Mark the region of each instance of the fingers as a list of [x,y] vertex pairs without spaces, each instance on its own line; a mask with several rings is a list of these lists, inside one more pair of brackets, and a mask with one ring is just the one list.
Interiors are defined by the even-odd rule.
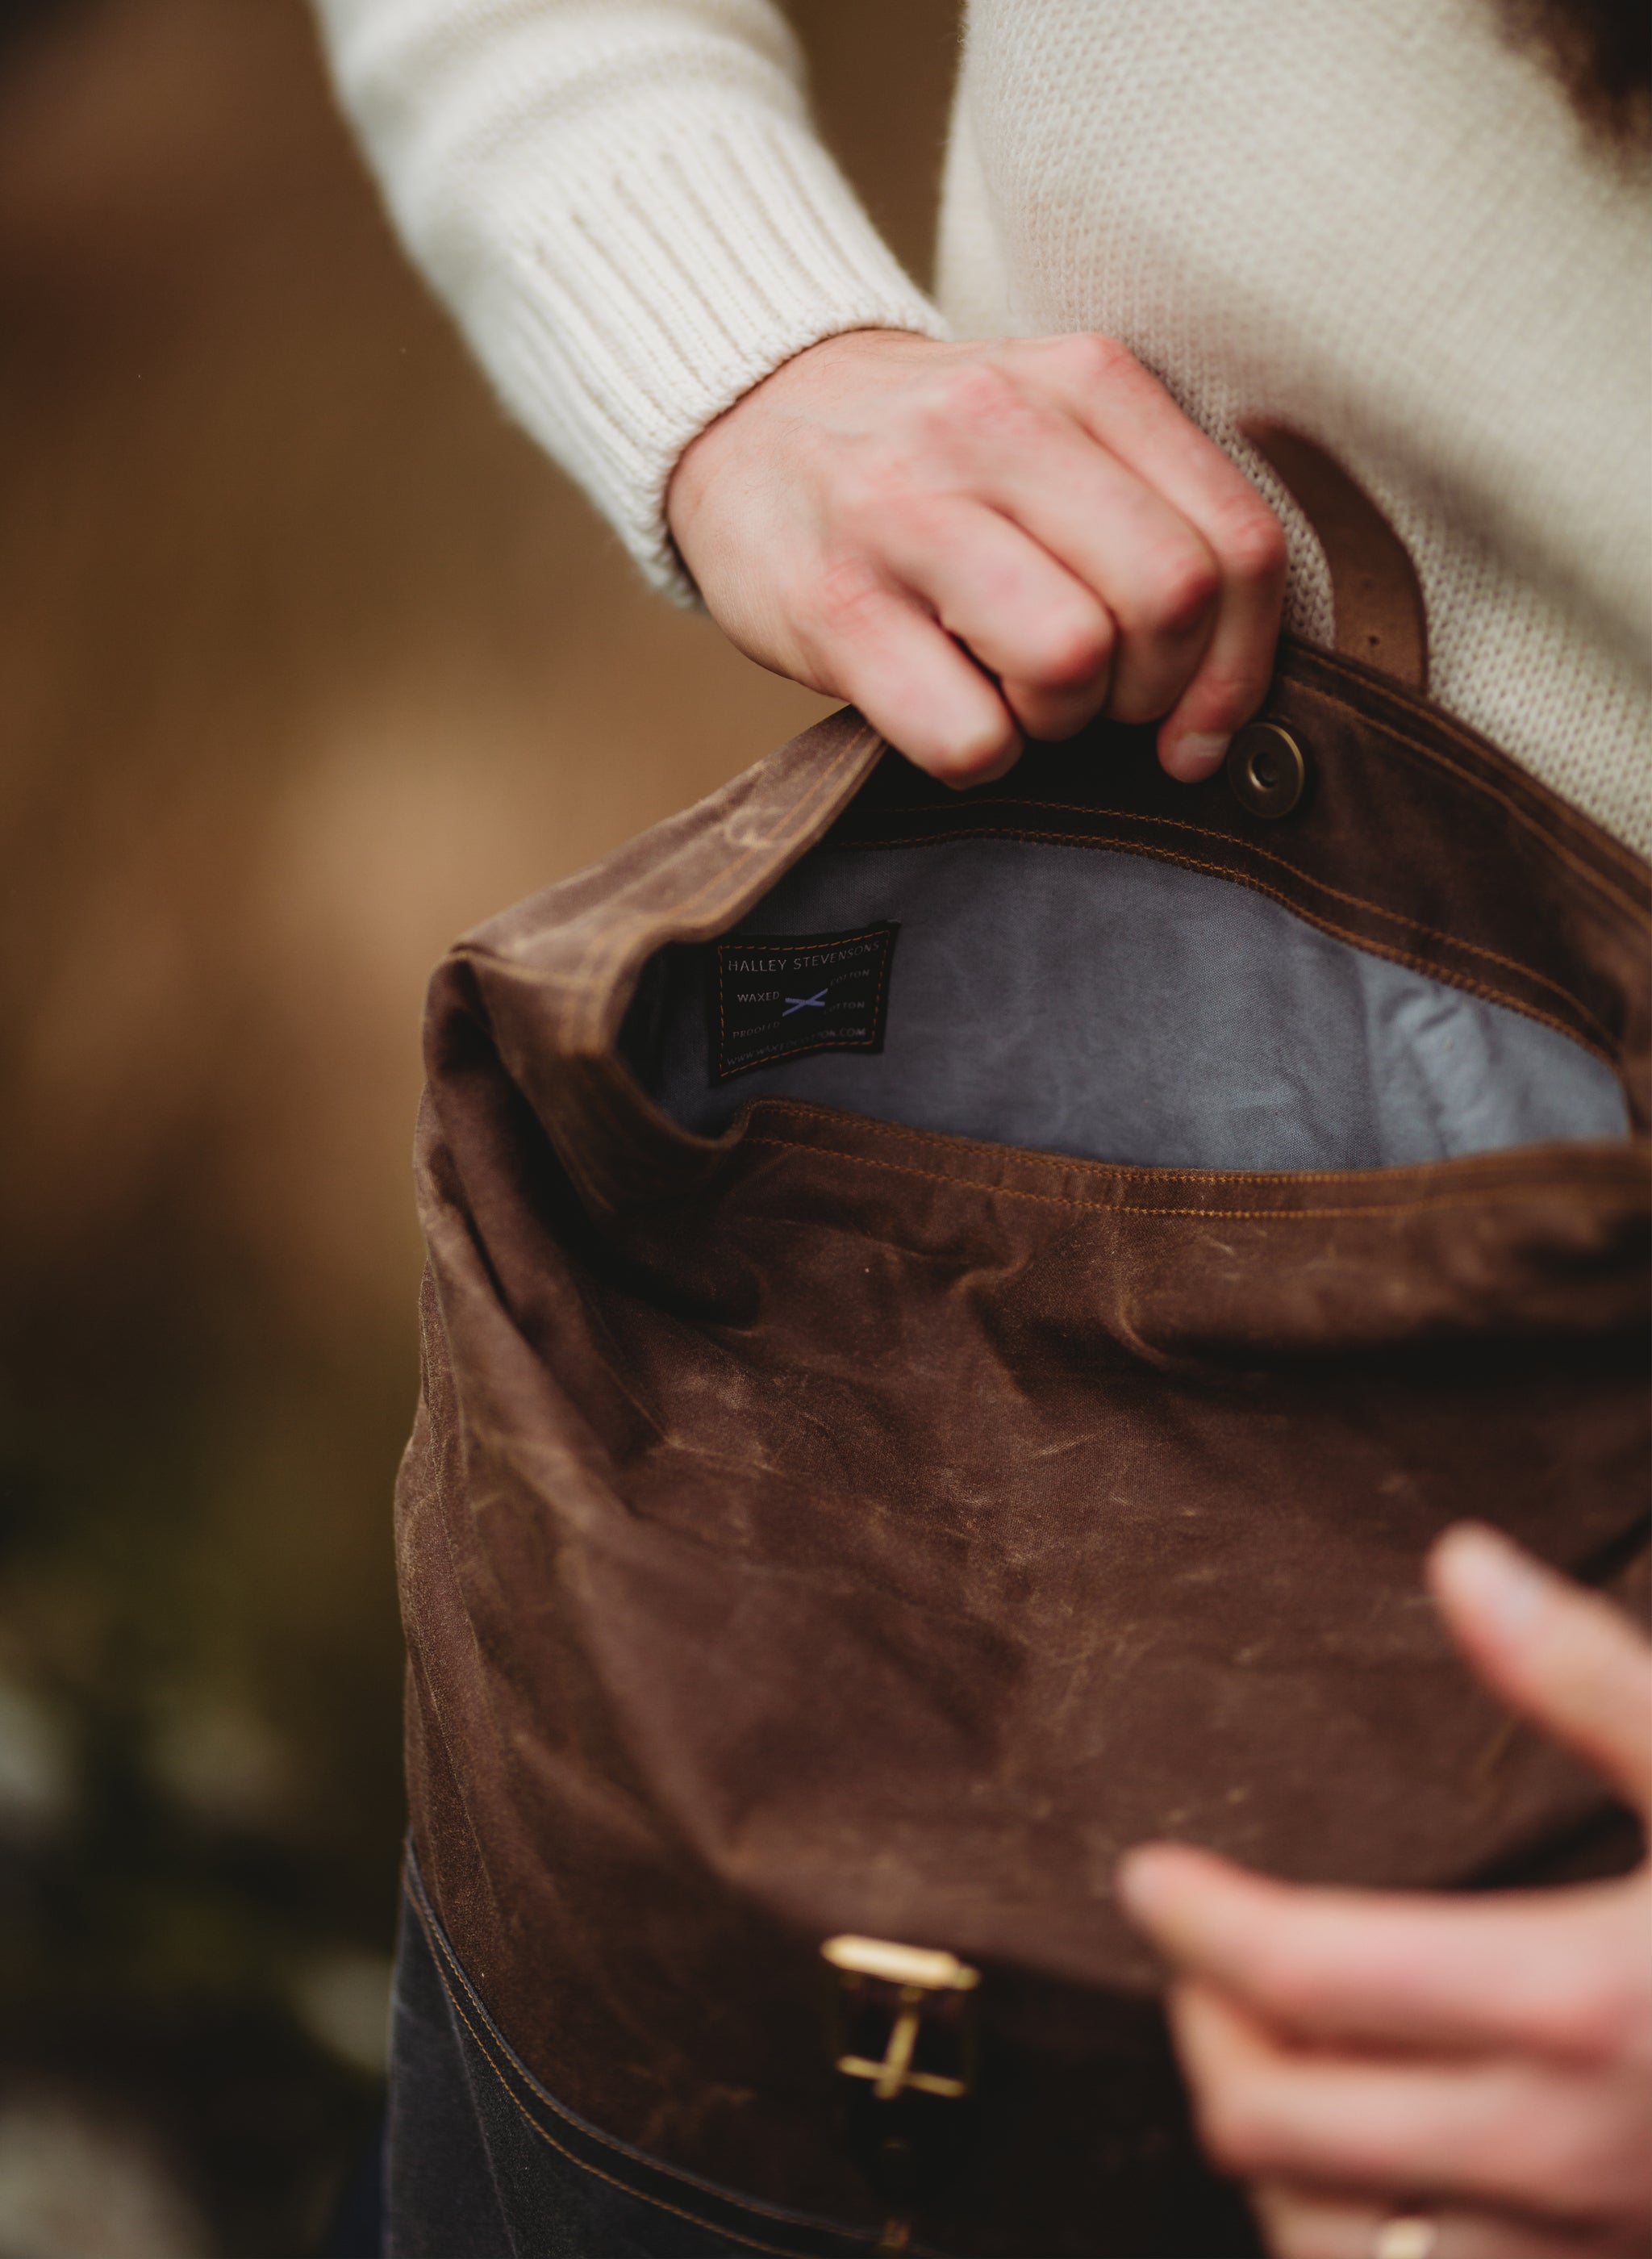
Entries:
[[[1114,719],[1136,723],[1158,719],[1181,697],[1199,670],[1215,629],[1221,587],[1219,564],[1198,531],[1131,467],[1106,452],[1067,417],[1040,410],[983,453],[979,483],[988,500],[1102,605],[1114,631],[1110,680],[1103,685],[1106,709]],[[1257,697],[1269,677],[1264,664]]]
[[[1522,2049],[1572,2058],[1652,2057],[1652,1884],[1647,1878],[1572,1890],[1466,1899],[1291,1888],[1182,1847],[1146,1847],[1123,1863],[1118,1885],[1127,1910],[1185,1971],[1216,1982],[1274,2026],[1316,2042],[1481,2050]],[[1454,1631],[1494,1688],[1590,1760],[1646,1810],[1652,1781],[1652,1649],[1614,1608],[1554,1576],[1490,1531],[1465,1524],[1442,1539],[1431,1561],[1431,1580]]]
[[930,614],[902,593],[868,576],[837,589],[825,608],[808,678],[847,698],[887,740],[929,773],[955,785],[986,781],[1007,772],[1022,752],[1022,738],[1013,716],[994,685]]
[[1122,347],[1086,337],[960,346],[868,331],[823,340],[773,374],[694,440],[676,467],[666,497],[673,537],[716,618],[748,654],[817,688],[851,697],[915,761],[958,784],[1000,774],[1027,735],[1068,737],[1100,711],[1131,723],[1164,722],[1160,756],[1178,776],[1207,774],[1267,688],[1283,585],[1283,535],[1259,495]]
[[1104,708],[1114,719],[1141,723],[1164,714],[1191,682],[1213,632],[1221,584],[1217,567],[1201,537],[1134,471],[1112,456],[1030,381],[1043,371],[1035,360],[965,364],[940,379],[898,466],[875,452],[841,491],[843,523],[851,551],[865,554],[938,618],[1000,682],[1008,706],[1030,735],[1068,737]]
[[1036,738],[1058,739],[1072,736],[1107,703],[1115,637],[1113,619],[1097,595],[1017,525],[993,510],[947,498],[909,509],[886,533],[888,564],[900,581],[997,681],[1000,694],[1022,730]]
[[959,371],[948,403],[948,419],[966,437],[978,490],[1053,555],[1105,604],[1117,631],[1107,712],[1128,723],[1171,716],[1160,738],[1175,774],[1204,775],[1221,761],[1232,732],[1260,704],[1271,677],[1285,575],[1285,536],[1271,510],[1235,467],[1120,346],[1092,335],[1022,343],[1008,349],[1002,365]]
[[1490,2051],[1517,2047],[1589,2061],[1652,2048],[1652,1893],[1645,1878],[1563,1891],[1463,1898],[1305,1889],[1259,1878],[1210,1855],[1178,1846],[1147,1846],[1122,1865],[1118,1889],[1127,1910],[1185,1973],[1214,1983],[1277,2028],[1319,2043]]
[[[1160,761],[1169,774],[1185,782],[1197,781],[1221,765],[1234,731],[1260,707],[1267,692],[1278,633],[1285,580],[1283,536],[1270,512],[1268,531],[1257,536],[1246,531],[1242,562],[1235,567],[1231,545],[1222,568],[1222,592],[1216,624],[1195,676],[1158,730]],[[1280,543],[1276,561],[1271,545],[1275,535]]]
[[[1272,2259],[1382,2259],[1384,2231],[1396,2222],[1395,2206],[1356,2196],[1280,2181],[1264,2181],[1250,2191],[1250,2199]],[[1414,2212],[1407,2202],[1404,2216],[1426,2223],[1428,2259],[1627,2259],[1635,2247],[1628,2236],[1588,2227],[1551,2224],[1508,2213],[1427,2206]]]
[[1485,1525],[1463,1523],[1447,1532],[1430,1555],[1429,1580],[1453,1633],[1488,1683],[1506,1701],[1600,1771],[1644,1816],[1652,1816],[1652,1646],[1610,1603],[1560,1578]]
[[[1625,2252],[1652,2248],[1652,1874],[1571,1890],[1462,1899],[1296,1888],[1252,1875],[1207,1853],[1164,1845],[1145,1847],[1122,1863],[1118,1888],[1125,1907],[1186,1974],[1172,1997],[1172,2019],[1207,2146],[1229,2170],[1292,2185],[1270,2230],[1281,2254],[1339,2249],[1358,2224],[1345,2198],[1301,2198],[1301,2184],[1404,2197],[1421,2187],[1460,2201],[1453,2231],[1464,2249],[1532,2250]],[[1443,1609],[1463,1644],[1496,1689],[1644,1802],[1652,1766],[1652,1663],[1645,1642],[1606,1604],[1554,1577],[1491,1533],[1464,1526],[1437,1547],[1431,1574]]]
[[1400,2199],[1420,2188],[1468,2203],[1561,2218],[1652,2220],[1652,2169],[1645,2140],[1647,2099],[1634,2081],[1509,2058],[1411,2061],[1337,2056],[1283,2043],[1233,1999],[1206,1985],[1185,1985],[1171,1995],[1171,2016],[1179,2051],[1192,2084],[1201,2138],[1218,2165],[1250,2178],[1277,2178],[1360,2189]]
[[1114,341],[1092,336],[1051,341],[1050,351],[1062,356],[1061,383],[1077,417],[1111,454],[1122,461],[1202,540],[1217,575],[1214,618],[1200,655],[1158,732],[1161,759],[1170,773],[1189,781],[1209,773],[1221,761],[1233,731],[1258,709],[1269,687],[1280,622],[1288,561],[1283,531],[1271,509],[1229,459],[1185,416],[1162,386]]

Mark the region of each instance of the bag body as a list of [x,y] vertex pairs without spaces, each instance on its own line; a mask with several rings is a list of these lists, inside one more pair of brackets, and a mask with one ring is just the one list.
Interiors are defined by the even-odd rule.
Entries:
[[[1575,1576],[1624,1590],[1645,1563],[1649,1018],[1646,868],[1421,694],[1347,654],[1285,645],[1266,709],[1230,775],[1186,787],[1161,774],[1149,732],[1106,723],[959,794],[912,772],[851,713],[833,716],[703,803],[461,942],[432,984],[418,1176],[427,1244],[423,1401],[398,1492],[399,1563],[409,1652],[409,1778],[421,1934],[454,2007],[541,2143],[659,2213],[665,2248],[1049,2255],[1248,2249],[1250,2231],[1197,2164],[1149,1957],[1112,1900],[1116,1859],[1144,1837],[1182,1836],[1295,1879],[1465,1889],[1605,1870],[1634,1856],[1625,1817],[1572,1763],[1506,1722],[1446,1646],[1420,1583],[1428,1543],[1453,1518],[1478,1514]],[[842,1933],[952,1956],[965,1976],[926,1987],[821,1961]],[[909,2059],[932,2083],[881,2092],[906,2009]]]

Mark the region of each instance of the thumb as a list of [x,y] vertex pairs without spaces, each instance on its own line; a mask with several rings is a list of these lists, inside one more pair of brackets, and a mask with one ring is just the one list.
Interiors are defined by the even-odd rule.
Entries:
[[1454,1636],[1486,1683],[1510,1706],[1592,1765],[1645,1817],[1652,1815],[1652,1646],[1615,1606],[1553,1572],[1505,1537],[1482,1524],[1463,1521],[1449,1529],[1434,1546],[1428,1564],[1430,1586]]

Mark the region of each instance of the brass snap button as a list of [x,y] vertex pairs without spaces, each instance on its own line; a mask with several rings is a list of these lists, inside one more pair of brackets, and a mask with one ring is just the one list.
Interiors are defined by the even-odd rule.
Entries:
[[1307,756],[1296,739],[1279,724],[1270,722],[1251,722],[1236,732],[1226,759],[1226,777],[1235,798],[1248,814],[1268,820],[1279,819],[1292,813],[1300,802],[1309,777]]

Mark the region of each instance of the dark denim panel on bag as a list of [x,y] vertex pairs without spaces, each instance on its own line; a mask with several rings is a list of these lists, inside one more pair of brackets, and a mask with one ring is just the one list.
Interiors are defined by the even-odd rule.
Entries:
[[386,2259],[742,2259],[754,2251],[785,2255],[785,2259],[845,2259],[869,2248],[865,2240],[799,2220],[751,2217],[751,2234],[729,2234],[716,2223],[722,2213],[743,2212],[738,2199],[676,2178],[559,2108],[527,2073],[482,2010],[431,1914],[413,1869],[402,1909],[394,2000]]

